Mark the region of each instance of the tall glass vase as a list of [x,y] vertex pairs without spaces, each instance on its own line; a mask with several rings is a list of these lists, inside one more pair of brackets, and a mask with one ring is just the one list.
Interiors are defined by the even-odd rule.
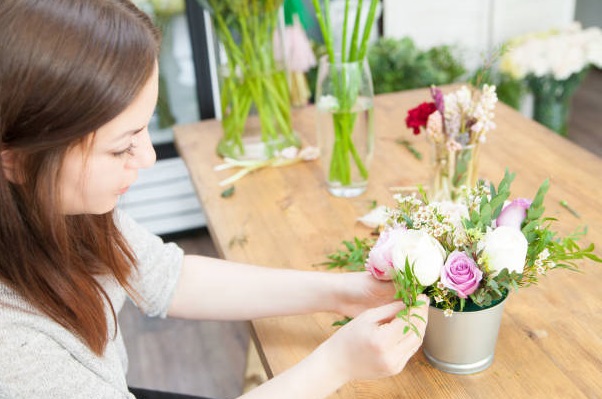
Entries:
[[329,192],[337,197],[354,197],[363,193],[367,188],[369,175],[369,166],[373,156],[374,138],[373,100],[374,96],[371,73],[367,60],[343,63],[338,60],[331,64],[326,55],[320,59],[316,91],[317,132],[323,170]]
[[210,9],[214,28],[227,62],[221,65],[219,72],[223,135],[218,145],[217,152],[222,156],[237,159],[270,159],[279,151],[287,147],[300,145],[299,139],[293,131],[291,118],[289,92],[283,56],[284,50],[275,46],[283,46],[282,27],[279,16],[282,0],[273,0],[262,2],[254,2],[211,0],[198,0]]
[[431,163],[432,172],[429,198],[433,201],[455,201],[459,196],[463,187],[474,187],[478,179],[480,143],[463,146],[450,146],[445,143],[431,143],[432,150]]

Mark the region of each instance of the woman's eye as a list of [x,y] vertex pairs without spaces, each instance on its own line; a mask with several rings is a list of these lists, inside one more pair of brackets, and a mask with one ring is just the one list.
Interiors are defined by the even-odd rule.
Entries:
[[122,157],[126,155],[133,155],[134,144],[132,142],[126,149],[121,151],[115,152],[112,154],[116,157]]

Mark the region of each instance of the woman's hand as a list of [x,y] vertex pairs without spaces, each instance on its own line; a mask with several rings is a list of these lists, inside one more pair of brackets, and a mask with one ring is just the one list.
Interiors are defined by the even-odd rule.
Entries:
[[327,351],[327,357],[342,380],[365,379],[372,379],[390,376],[401,372],[412,355],[419,349],[424,335],[428,313],[428,298],[422,295],[418,298],[426,303],[411,312],[423,318],[424,322],[416,316],[412,318],[419,332],[419,336],[411,330],[404,333],[404,329],[407,325],[406,321],[395,316],[401,310],[406,306],[401,302],[393,302],[380,307],[368,310],[360,314],[321,345],[316,351]]
[[337,275],[337,312],[345,316],[354,317],[366,310],[392,302],[394,300],[395,290],[393,283],[390,281],[383,281],[375,279],[369,272],[348,272]]

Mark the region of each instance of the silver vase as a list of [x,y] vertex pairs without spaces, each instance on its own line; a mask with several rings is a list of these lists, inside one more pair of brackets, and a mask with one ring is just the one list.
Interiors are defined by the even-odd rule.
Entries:
[[435,367],[445,372],[456,374],[473,374],[487,369],[493,362],[496,343],[506,298],[492,307],[482,310],[466,312],[454,312],[451,317],[445,317],[443,310],[430,306],[429,311],[429,317],[423,344],[423,351],[428,361]]

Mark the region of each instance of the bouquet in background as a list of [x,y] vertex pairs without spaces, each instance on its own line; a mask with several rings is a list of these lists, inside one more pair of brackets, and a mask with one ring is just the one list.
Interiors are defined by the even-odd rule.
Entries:
[[580,24],[576,23],[564,29],[558,29],[521,36],[508,42],[509,51],[500,60],[500,72],[516,80],[524,80],[535,98],[534,111],[534,119],[563,135],[567,135],[567,124],[570,99],[583,80],[591,66],[602,67],[602,29],[595,27],[582,29]]
[[485,84],[480,90],[469,89],[466,85],[451,93],[445,95],[436,87],[431,88],[432,101],[423,103],[413,109],[409,110],[406,119],[406,127],[413,129],[414,134],[420,134],[422,128],[426,131],[427,138],[433,147],[432,176],[430,191],[431,199],[436,201],[457,199],[463,186],[473,187],[477,180],[479,153],[481,143],[485,142],[487,134],[495,128],[494,117],[494,112],[497,101],[496,88]]
[[397,289],[397,296],[411,306],[419,293],[424,292],[431,298],[431,305],[445,310],[445,316],[452,316],[454,311],[465,311],[486,308],[494,305],[506,297],[511,290],[535,284],[550,271],[559,268],[578,270],[576,261],[586,259],[602,262],[593,252],[594,243],[582,248],[576,243],[586,231],[578,231],[568,237],[561,237],[552,229],[553,219],[544,216],[544,198],[549,186],[548,180],[542,184],[533,199],[517,198],[509,202],[511,185],[514,175],[507,172],[498,187],[479,181],[475,187],[464,190],[459,202],[429,202],[423,192],[421,197],[395,195],[397,206],[389,210],[384,228],[377,240],[356,240],[354,245],[347,243],[347,250],[329,256],[331,267],[347,267],[355,260],[363,259],[366,268],[377,279],[393,281]]

